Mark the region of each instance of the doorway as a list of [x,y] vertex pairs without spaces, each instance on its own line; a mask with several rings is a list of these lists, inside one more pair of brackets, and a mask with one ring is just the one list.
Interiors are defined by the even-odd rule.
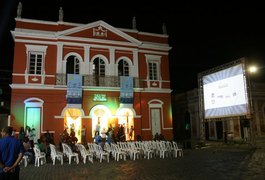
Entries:
[[36,134],[34,141],[35,142],[38,138],[39,140],[41,132],[40,130],[41,114],[41,108],[39,107],[27,107],[26,110],[26,126],[30,127],[32,130],[34,127],[35,131],[35,136]]
[[161,113],[160,109],[152,108],[151,111],[152,127],[152,135],[154,136],[156,133],[161,134],[161,123],[160,125],[161,119]]
[[218,140],[223,139],[223,125],[222,121],[216,121],[216,126],[217,138]]
[[82,113],[81,113],[80,109],[76,108],[70,108],[66,109],[64,117],[64,129],[67,129],[67,132],[70,134],[73,130],[75,134],[75,138],[76,136],[78,140],[78,143],[81,142],[81,130],[82,126],[81,123],[82,119],[81,117]]

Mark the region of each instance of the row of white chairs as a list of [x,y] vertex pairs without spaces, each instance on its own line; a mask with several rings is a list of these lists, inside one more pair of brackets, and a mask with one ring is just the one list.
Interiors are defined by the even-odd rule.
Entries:
[[[101,163],[104,159],[105,160],[108,162],[109,162],[109,154],[103,150],[101,146],[94,143],[88,143],[88,148],[87,148],[82,144],[77,144],[79,143],[75,144],[75,145],[80,153],[81,158],[83,159],[83,163],[86,164],[87,160],[92,163],[93,163],[93,159],[94,157],[98,159]],[[64,143],[62,143],[63,151],[63,155],[68,157],[69,159],[69,164],[71,164],[71,162],[72,156],[78,165],[79,162],[79,154],[75,152],[73,152],[71,148],[68,144]]]
[[[126,160],[127,155],[131,160],[141,159],[139,158],[143,157],[148,159],[152,158],[157,157],[163,158],[171,156],[176,158],[179,157],[183,156],[183,151],[180,147],[179,149],[177,142],[163,141],[134,141],[132,142],[117,142],[117,144],[113,143],[109,144],[105,143],[104,147],[104,151],[111,155],[114,159],[118,161],[121,159]],[[96,153],[95,149],[94,151],[94,146],[99,146],[93,143],[88,143],[88,147],[90,150],[92,149],[91,153]]]
[[132,143],[130,143],[122,147],[119,143],[115,144],[116,143],[112,143],[110,144],[106,143],[104,146],[104,150],[105,150],[110,153],[115,160],[119,161],[121,159],[126,160],[126,157],[129,156],[131,160],[132,158],[134,161],[137,157],[139,160],[140,156],[140,152],[141,153],[139,149]]
[[[88,161],[92,163],[94,158],[99,159],[100,164],[104,160],[109,161],[110,156],[114,158],[117,162],[121,159],[126,160],[128,156],[132,160],[139,159],[143,157],[148,159],[156,157],[163,158],[171,156],[174,157],[179,157],[183,156],[183,149],[179,148],[177,143],[173,141],[172,142],[168,141],[131,141],[127,142],[117,142],[117,144],[113,143],[109,144],[105,142],[104,148],[97,144],[93,143],[87,143],[87,148],[82,144],[75,144],[79,152],[84,164]],[[62,143],[63,152],[58,151],[55,145],[50,144],[51,154],[51,158],[54,166],[57,159],[63,165],[64,156],[68,158],[69,165],[70,163],[71,165],[72,159],[78,164],[79,162],[79,154],[72,151],[71,147],[67,143]],[[35,166],[39,166],[41,164],[46,163],[46,154],[39,150],[38,146],[34,146],[35,160]],[[28,159],[25,155],[23,158],[25,167],[27,166]]]
[[136,141],[132,142],[119,142],[117,143],[121,150],[125,152],[130,155],[131,159],[135,160],[135,158],[140,156],[141,158],[141,155],[145,158],[149,159],[155,157],[165,158],[167,155],[167,157],[172,156],[177,158],[183,156],[183,150],[180,148],[179,148],[177,143],[173,141],[174,142],[166,141]]
[[100,163],[104,160],[107,160],[105,161],[109,162],[109,156],[110,156],[109,152],[103,150],[103,149],[100,145],[93,143],[87,143],[88,147],[88,150],[92,155],[93,153],[93,157],[96,157],[94,158],[99,159]]

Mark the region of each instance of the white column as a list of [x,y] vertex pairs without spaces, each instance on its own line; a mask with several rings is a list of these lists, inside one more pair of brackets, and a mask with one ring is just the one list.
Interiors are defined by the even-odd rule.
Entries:
[[63,43],[57,43],[57,62],[56,73],[63,73],[63,68],[62,65],[63,67],[62,59],[63,61],[62,57],[63,47]]
[[133,66],[131,70],[132,72],[129,74],[134,77],[139,77],[139,71],[138,67],[139,69],[138,62],[138,50],[136,49],[137,50],[133,50]]
[[117,73],[114,72],[116,72],[115,65],[115,48],[109,48],[110,53],[109,58],[110,56],[109,62],[110,60],[110,63],[108,67],[108,69],[106,73],[106,75],[110,75],[113,76]]
[[62,73],[65,74],[66,74],[66,67],[67,61],[65,60],[63,61],[62,62]]
[[84,62],[83,73],[84,75],[87,74],[85,75],[89,74],[89,69],[90,55],[90,46],[89,45],[85,45],[84,48]]

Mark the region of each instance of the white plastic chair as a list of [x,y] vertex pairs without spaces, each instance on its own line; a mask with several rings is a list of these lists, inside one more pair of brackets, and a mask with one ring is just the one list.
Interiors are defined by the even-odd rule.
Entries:
[[94,143],[89,143],[88,141],[87,145],[88,149],[87,150],[94,155],[92,156],[95,157],[96,157],[96,149],[95,151]]
[[42,152],[41,152],[39,148],[35,146],[33,149],[35,154],[35,166],[38,166],[38,168],[41,163],[41,165],[45,163],[46,163],[46,154]]
[[83,144],[76,144],[77,147],[83,159],[83,163],[86,164],[86,160],[88,157],[88,159],[92,164],[93,162],[93,153],[89,152],[85,147]]
[[79,158],[78,153],[73,152],[70,146],[65,143],[62,143],[63,151],[64,155],[65,155],[67,156],[69,160],[69,164],[71,164],[71,162],[72,156],[78,165],[79,163]]
[[56,145],[50,144],[51,154],[51,158],[53,162],[53,164],[54,166],[57,158],[61,163],[62,166],[63,162],[63,153],[58,151],[57,150],[55,146]]
[[109,161],[109,153],[104,151],[103,150],[101,146],[96,144],[94,144],[94,146],[96,157],[100,160],[100,164],[101,163],[103,159],[107,160],[108,163]]
[[129,153],[131,160],[136,160],[137,157],[139,160],[141,153],[140,149],[137,149],[137,148],[134,142],[127,142],[127,146],[128,146],[127,152]]
[[112,145],[114,149],[115,160],[119,161],[119,159],[124,158],[122,159],[126,161],[126,159],[127,153],[120,148],[117,144],[112,144]]
[[153,157],[155,156],[155,151],[152,149],[151,148],[148,144],[149,143],[144,142],[143,146],[142,146],[144,153],[144,157],[147,157],[148,160]]
[[158,143],[158,147],[159,157],[164,159],[167,154],[169,157],[170,149],[169,151],[166,147],[166,142],[164,141],[159,141]]
[[23,156],[23,157],[19,164],[23,163],[24,161],[24,167],[27,167],[29,159],[28,156],[24,155]]
[[104,150],[109,153],[109,154],[113,156],[113,149],[109,143],[105,143],[104,146]]
[[171,157],[171,154],[174,158],[174,148],[173,143],[169,141],[165,141],[166,145],[166,149],[169,151],[170,155]]
[[174,153],[174,157],[179,157],[183,156],[183,150],[182,149],[178,147],[177,143],[173,141]]

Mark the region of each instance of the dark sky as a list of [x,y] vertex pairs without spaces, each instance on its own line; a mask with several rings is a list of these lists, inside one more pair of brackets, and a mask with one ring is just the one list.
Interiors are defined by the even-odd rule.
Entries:
[[[64,21],[68,22],[83,23],[90,23],[98,20],[102,20],[115,27],[124,28],[131,28],[132,17],[136,16],[137,28],[140,31],[155,33],[162,33],[162,23],[166,23],[169,36],[169,43],[172,48],[170,55],[170,64],[172,88],[176,92],[180,92],[192,89],[197,87],[197,74],[208,69],[215,67],[242,57],[248,57],[259,66],[264,66],[265,50],[265,5],[250,3],[223,2],[219,3],[199,2],[194,3],[190,2],[180,2],[171,0],[155,1],[141,1],[137,0],[131,1],[111,1],[107,0],[97,1],[77,0],[73,1],[43,0],[20,0],[23,4],[22,18],[27,18],[54,21],[58,21],[58,10],[61,5],[64,10]],[[0,6],[1,23],[0,30],[0,70],[7,69],[11,66],[6,61],[12,61],[12,39],[9,30],[14,28],[14,18],[16,14],[16,0],[2,0],[3,5]],[[264,80],[265,74],[263,72],[256,75],[255,80],[260,81]]]

